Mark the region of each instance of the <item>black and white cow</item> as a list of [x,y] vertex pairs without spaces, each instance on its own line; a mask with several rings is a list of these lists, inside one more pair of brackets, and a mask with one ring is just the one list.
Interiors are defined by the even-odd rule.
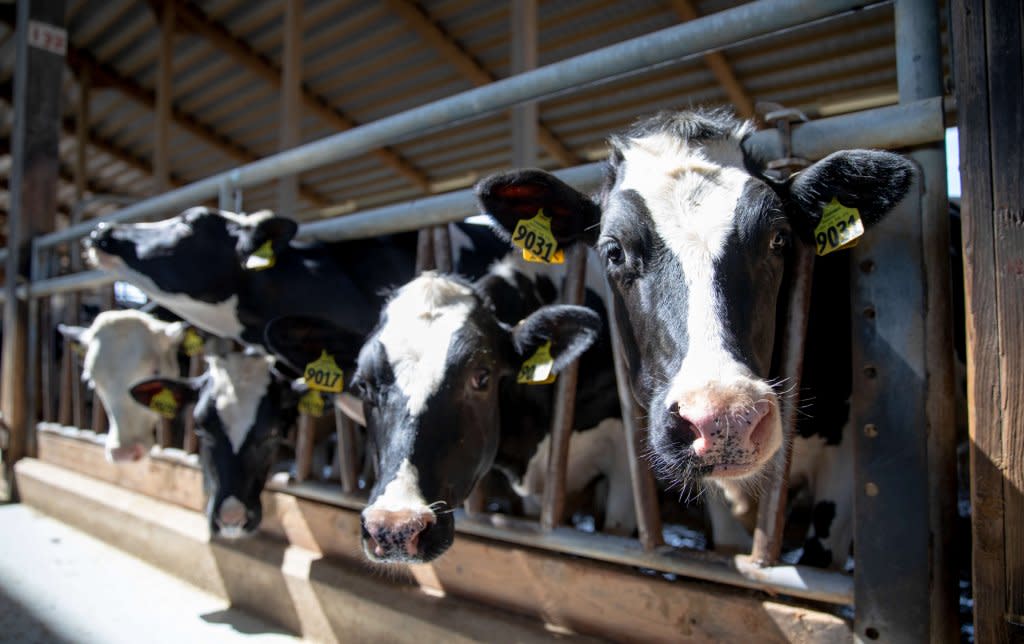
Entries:
[[273,358],[253,353],[232,352],[222,356],[206,356],[207,372],[190,379],[150,378],[137,383],[131,389],[131,394],[141,406],[149,408],[155,396],[166,390],[173,396],[179,413],[190,403],[195,403],[193,414],[199,440],[199,453],[205,489],[208,499],[206,512],[211,533],[228,538],[237,538],[255,533],[262,519],[261,493],[267,479],[280,439],[295,420],[298,400],[302,390],[273,371]]
[[[520,219],[533,217],[541,207],[552,219],[552,229],[561,245],[582,241],[594,245],[606,264],[618,310],[633,392],[648,414],[650,450],[656,467],[664,477],[688,484],[706,478],[736,498],[754,490],[781,445],[780,394],[768,377],[773,353],[778,298],[795,240],[811,241],[825,205],[835,200],[858,211],[866,229],[879,221],[904,197],[913,179],[912,165],[900,156],[882,151],[854,150],[836,152],[785,181],[773,181],[757,170],[762,164],[745,150],[744,141],[754,127],[722,111],[696,110],[661,114],[641,121],[625,134],[612,137],[606,181],[595,200],[540,170],[506,172],[486,178],[476,186],[482,209],[510,231]],[[829,558],[834,566],[846,560],[840,543]]]
[[211,334],[261,346],[266,323],[283,314],[304,314],[328,318],[344,329],[365,335],[374,325],[382,302],[381,289],[404,283],[413,277],[415,254],[415,234],[335,243],[300,243],[292,240],[298,229],[295,221],[266,212],[243,215],[197,206],[160,222],[99,226],[84,243],[91,263],[140,288],[148,297]]
[[[557,292],[552,279],[504,261],[473,284],[461,278],[427,272],[396,291],[382,311],[380,322],[360,351],[352,386],[362,399],[366,425],[378,465],[378,478],[362,516],[364,552],[376,562],[423,562],[439,557],[454,541],[452,510],[462,504],[482,476],[493,467],[505,473],[519,494],[526,496],[541,492],[553,403],[553,388],[516,383],[516,374],[523,362],[548,340],[555,374],[581,355],[582,380],[576,400],[574,430],[571,445],[569,487],[580,488],[603,473],[608,479],[606,529],[629,533],[635,523],[621,423],[606,421],[619,413],[607,333],[601,335],[602,315],[587,307],[548,304]],[[330,326],[299,318],[274,321],[267,329],[269,347],[295,365],[311,359],[324,347],[340,355],[353,349]]]

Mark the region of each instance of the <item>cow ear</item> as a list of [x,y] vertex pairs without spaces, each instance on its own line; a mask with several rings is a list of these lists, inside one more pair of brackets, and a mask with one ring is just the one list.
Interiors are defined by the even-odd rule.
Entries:
[[551,305],[540,308],[518,324],[512,331],[512,341],[519,358],[530,359],[541,346],[550,341],[550,354],[554,361],[552,371],[556,373],[562,370],[591,346],[597,338],[601,327],[600,315],[586,307],[571,305]]
[[541,210],[551,218],[551,228],[557,242],[561,245],[568,245],[580,239],[591,243],[596,237],[596,226],[600,220],[600,209],[588,196],[565,183],[550,173],[535,169],[528,169],[495,174],[480,181],[474,189],[482,212],[489,215],[497,224],[496,231],[504,238],[508,239],[520,220],[533,218]]
[[788,202],[795,211],[796,225],[808,236],[821,219],[824,207],[835,199],[844,207],[858,209],[864,228],[869,228],[885,217],[907,194],[915,174],[913,165],[902,156],[889,152],[869,150],[847,150],[834,153],[796,174],[787,182]]
[[298,229],[298,224],[289,218],[277,216],[264,216],[239,242],[237,250],[240,258],[245,268],[251,270],[260,270],[272,267],[276,262],[276,257],[285,251],[296,234]]
[[58,324],[58,331],[69,341],[80,345],[83,344],[83,336],[87,330],[86,327]]
[[202,383],[202,377],[187,379],[181,379],[161,378],[157,377],[141,381],[132,386],[130,392],[133,398],[140,404],[148,408],[152,405],[153,398],[165,390],[169,391],[174,398],[179,412],[188,404],[196,402]]
[[265,344],[272,353],[299,374],[303,373],[306,365],[318,359],[324,351],[333,357],[337,365],[345,371],[354,365],[363,342],[363,336],[346,330],[331,322],[320,318],[309,316],[283,316],[273,320],[266,326],[264,334]]

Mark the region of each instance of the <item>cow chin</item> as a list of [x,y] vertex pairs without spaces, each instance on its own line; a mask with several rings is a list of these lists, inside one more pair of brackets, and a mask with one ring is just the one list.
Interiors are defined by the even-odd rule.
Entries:
[[764,472],[781,445],[782,439],[782,429],[777,407],[773,406],[771,412],[759,421],[751,432],[751,441],[756,447],[753,459],[744,462],[724,460],[720,462],[714,462],[714,458],[704,459],[704,478],[741,480],[755,478]]
[[398,548],[384,547],[371,537],[364,523],[362,527],[362,547],[365,555],[370,562],[381,564],[406,564],[427,563],[441,556],[450,548],[454,540],[454,520],[451,512],[444,512],[435,515],[434,520],[430,522],[416,535],[415,539],[408,541]]

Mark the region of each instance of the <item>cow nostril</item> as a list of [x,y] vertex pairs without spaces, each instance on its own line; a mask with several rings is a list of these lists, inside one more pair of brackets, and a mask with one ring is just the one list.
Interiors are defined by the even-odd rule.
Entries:
[[675,433],[678,440],[683,446],[691,446],[702,435],[697,426],[685,418],[679,417],[675,424]]

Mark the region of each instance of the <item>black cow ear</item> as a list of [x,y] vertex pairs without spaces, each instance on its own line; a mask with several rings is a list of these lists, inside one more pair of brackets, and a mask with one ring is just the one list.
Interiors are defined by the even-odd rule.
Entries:
[[153,399],[165,391],[169,391],[175,402],[175,412],[179,414],[186,405],[193,403],[198,399],[198,394],[202,386],[203,376],[195,378],[185,379],[176,379],[156,377],[141,381],[132,386],[130,392],[133,398],[140,404],[148,408],[153,408]]
[[309,316],[284,316],[272,320],[266,327],[264,333],[265,344],[274,355],[301,375],[304,371],[306,365],[317,360],[324,352],[333,357],[337,365],[348,372],[355,363],[364,340],[363,336],[344,329],[325,319]]
[[600,220],[600,209],[588,196],[565,183],[550,173],[535,169],[528,169],[495,174],[480,181],[474,189],[482,212],[489,215],[497,224],[496,231],[507,240],[520,220],[533,218],[541,209],[551,219],[551,229],[557,242],[564,247],[580,239],[591,243],[596,237],[596,226]]
[[298,229],[298,224],[289,218],[278,216],[265,216],[239,241],[238,252],[244,267],[249,270],[261,270],[273,267],[279,255],[285,251],[296,234]]
[[600,315],[586,307],[571,305],[551,305],[542,307],[520,322],[512,331],[512,340],[516,351],[521,359],[530,359],[541,346],[550,341],[550,354],[553,359],[552,372],[558,373],[590,347],[597,338],[601,327]]
[[821,219],[824,207],[835,199],[844,207],[858,209],[865,229],[877,223],[895,207],[907,194],[915,176],[913,165],[902,156],[890,152],[870,150],[846,150],[831,154],[790,178],[787,183],[788,201],[795,211],[796,223],[805,234],[809,234]]

